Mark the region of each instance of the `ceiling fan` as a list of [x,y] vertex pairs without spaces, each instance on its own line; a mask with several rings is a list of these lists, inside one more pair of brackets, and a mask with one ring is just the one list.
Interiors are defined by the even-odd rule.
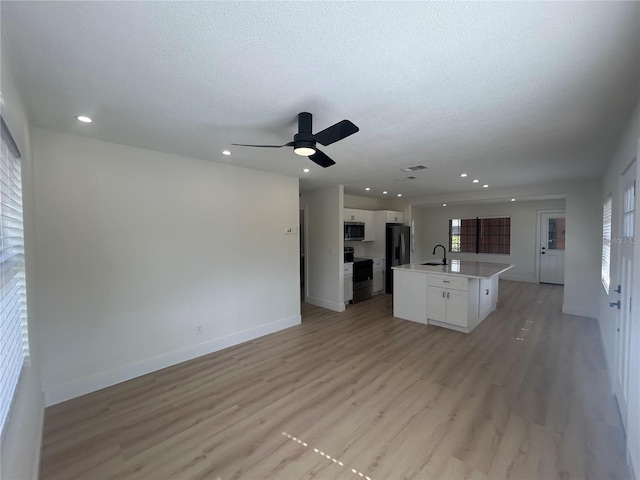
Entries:
[[335,162],[320,150],[316,148],[316,143],[326,146],[343,139],[359,131],[359,128],[349,120],[343,120],[315,134],[312,134],[312,114],[307,112],[298,113],[298,133],[294,135],[294,141],[281,145],[266,145],[232,144],[232,145],[240,146],[274,148],[281,148],[287,146],[293,146],[295,153],[302,156],[306,156],[321,167],[325,168],[335,164]]

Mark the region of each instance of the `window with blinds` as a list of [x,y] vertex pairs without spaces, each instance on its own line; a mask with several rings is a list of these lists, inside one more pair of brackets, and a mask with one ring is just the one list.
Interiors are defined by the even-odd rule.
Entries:
[[23,227],[21,169],[20,153],[3,120],[0,119],[1,129],[0,168],[0,343],[0,432],[4,431],[10,408],[28,351],[25,269]]
[[494,217],[490,218],[449,219],[449,250],[452,252],[469,253],[492,254],[510,254],[510,217]]
[[610,279],[610,264],[611,242],[611,228],[612,206],[612,199],[610,195],[605,201],[603,207],[603,237],[602,258],[601,275],[602,283],[607,293],[609,293]]

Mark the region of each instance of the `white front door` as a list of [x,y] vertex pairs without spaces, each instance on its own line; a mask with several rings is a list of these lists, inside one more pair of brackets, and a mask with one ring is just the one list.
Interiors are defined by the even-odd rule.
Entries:
[[632,309],[634,247],[635,215],[635,193],[636,162],[634,162],[621,177],[621,199],[620,224],[617,237],[612,243],[619,246],[618,283],[615,287],[611,284],[610,299],[614,305],[616,301],[620,301],[616,324],[615,357],[613,387],[625,429],[627,429],[627,420],[629,393],[630,347]]
[[539,242],[540,246],[539,259],[539,280],[541,283],[564,284],[565,229],[565,215],[563,211],[562,213],[540,213],[540,238]]

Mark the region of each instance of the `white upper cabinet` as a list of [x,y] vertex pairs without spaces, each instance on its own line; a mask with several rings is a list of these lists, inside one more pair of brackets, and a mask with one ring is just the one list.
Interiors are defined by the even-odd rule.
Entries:
[[351,209],[345,208],[343,211],[343,220],[344,222],[353,221],[363,221],[358,218],[358,212],[361,212],[361,210]]
[[391,211],[385,211],[385,217],[386,223],[404,223],[404,217],[403,212]]

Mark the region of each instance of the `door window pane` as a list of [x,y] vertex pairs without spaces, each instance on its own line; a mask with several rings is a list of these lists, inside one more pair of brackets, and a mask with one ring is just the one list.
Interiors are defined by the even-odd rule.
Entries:
[[548,224],[548,234],[547,249],[552,250],[565,250],[565,218],[557,218],[555,219],[549,219]]

